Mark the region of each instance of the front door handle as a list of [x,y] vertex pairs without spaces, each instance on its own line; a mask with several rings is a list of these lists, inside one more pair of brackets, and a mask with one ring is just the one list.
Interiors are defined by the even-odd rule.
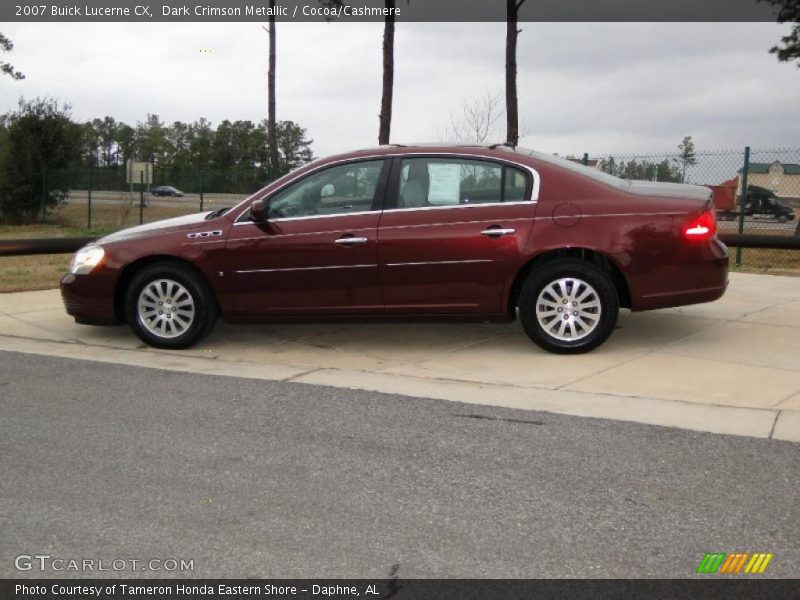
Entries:
[[512,228],[489,227],[481,232],[482,235],[490,237],[498,237],[502,236],[515,234],[516,230]]
[[368,242],[368,238],[364,237],[344,236],[335,240],[334,243],[346,246],[365,243]]

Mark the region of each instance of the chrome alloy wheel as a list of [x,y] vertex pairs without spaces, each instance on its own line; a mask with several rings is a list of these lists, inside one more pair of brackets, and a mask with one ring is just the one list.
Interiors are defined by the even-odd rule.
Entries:
[[184,286],[176,281],[169,279],[157,279],[146,284],[138,296],[137,307],[138,320],[146,329],[154,335],[163,338],[175,338],[186,332],[191,326],[195,319],[195,305],[192,296]]
[[602,310],[600,299],[596,290],[584,280],[571,277],[565,277],[551,282],[542,289],[536,301],[536,317],[541,328],[550,336],[561,341],[573,341],[580,340],[591,334],[599,324]]

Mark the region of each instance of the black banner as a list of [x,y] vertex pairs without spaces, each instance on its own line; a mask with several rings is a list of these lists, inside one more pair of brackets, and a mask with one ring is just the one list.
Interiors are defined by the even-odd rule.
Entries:
[[[233,22],[265,22],[272,12],[278,21],[319,22],[352,22],[383,21],[389,10],[398,22],[504,22],[506,17],[506,0],[396,0],[393,8],[387,8],[384,0],[350,0],[339,2],[328,0],[277,0],[272,11],[267,0],[169,0],[153,3],[143,0],[3,0],[0,4],[0,21],[7,22]],[[522,22],[739,22],[774,21],[777,9],[771,5],[757,0],[673,0],[661,2],[646,0],[562,0],[555,1],[526,0],[519,8],[518,19]]]
[[218,600],[265,598],[277,600],[305,600],[318,599],[341,600],[365,599],[430,600],[589,600],[624,599],[672,600],[685,598],[695,600],[775,599],[786,600],[800,599],[800,580],[771,580],[733,579],[716,576],[684,580],[487,580],[309,580],[257,579],[235,580],[95,580],[83,579],[61,580],[0,580],[0,597],[4,600],[123,600],[203,599]]

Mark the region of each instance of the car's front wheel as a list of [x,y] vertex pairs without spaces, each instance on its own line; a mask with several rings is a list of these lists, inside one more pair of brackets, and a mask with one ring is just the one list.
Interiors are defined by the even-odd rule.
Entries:
[[619,303],[618,294],[613,282],[607,273],[587,262],[569,259],[546,263],[532,271],[522,288],[518,303],[523,328],[532,341],[546,350],[557,353],[577,353],[588,352],[601,344],[610,336],[617,322]]
[[158,348],[177,349],[190,347],[206,337],[212,331],[216,318],[216,305],[212,292],[201,276],[186,267],[174,263],[164,262],[146,267],[135,275],[128,286],[125,301],[125,311],[128,323],[136,335],[147,344]]

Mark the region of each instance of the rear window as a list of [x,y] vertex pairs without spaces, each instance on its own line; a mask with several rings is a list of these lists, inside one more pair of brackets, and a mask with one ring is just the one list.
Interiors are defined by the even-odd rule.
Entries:
[[517,153],[519,153],[570,171],[582,176],[588,177],[604,184],[625,190],[629,189],[630,185],[628,181],[588,166],[558,157],[533,150],[517,147],[515,149],[504,147],[502,149]]

